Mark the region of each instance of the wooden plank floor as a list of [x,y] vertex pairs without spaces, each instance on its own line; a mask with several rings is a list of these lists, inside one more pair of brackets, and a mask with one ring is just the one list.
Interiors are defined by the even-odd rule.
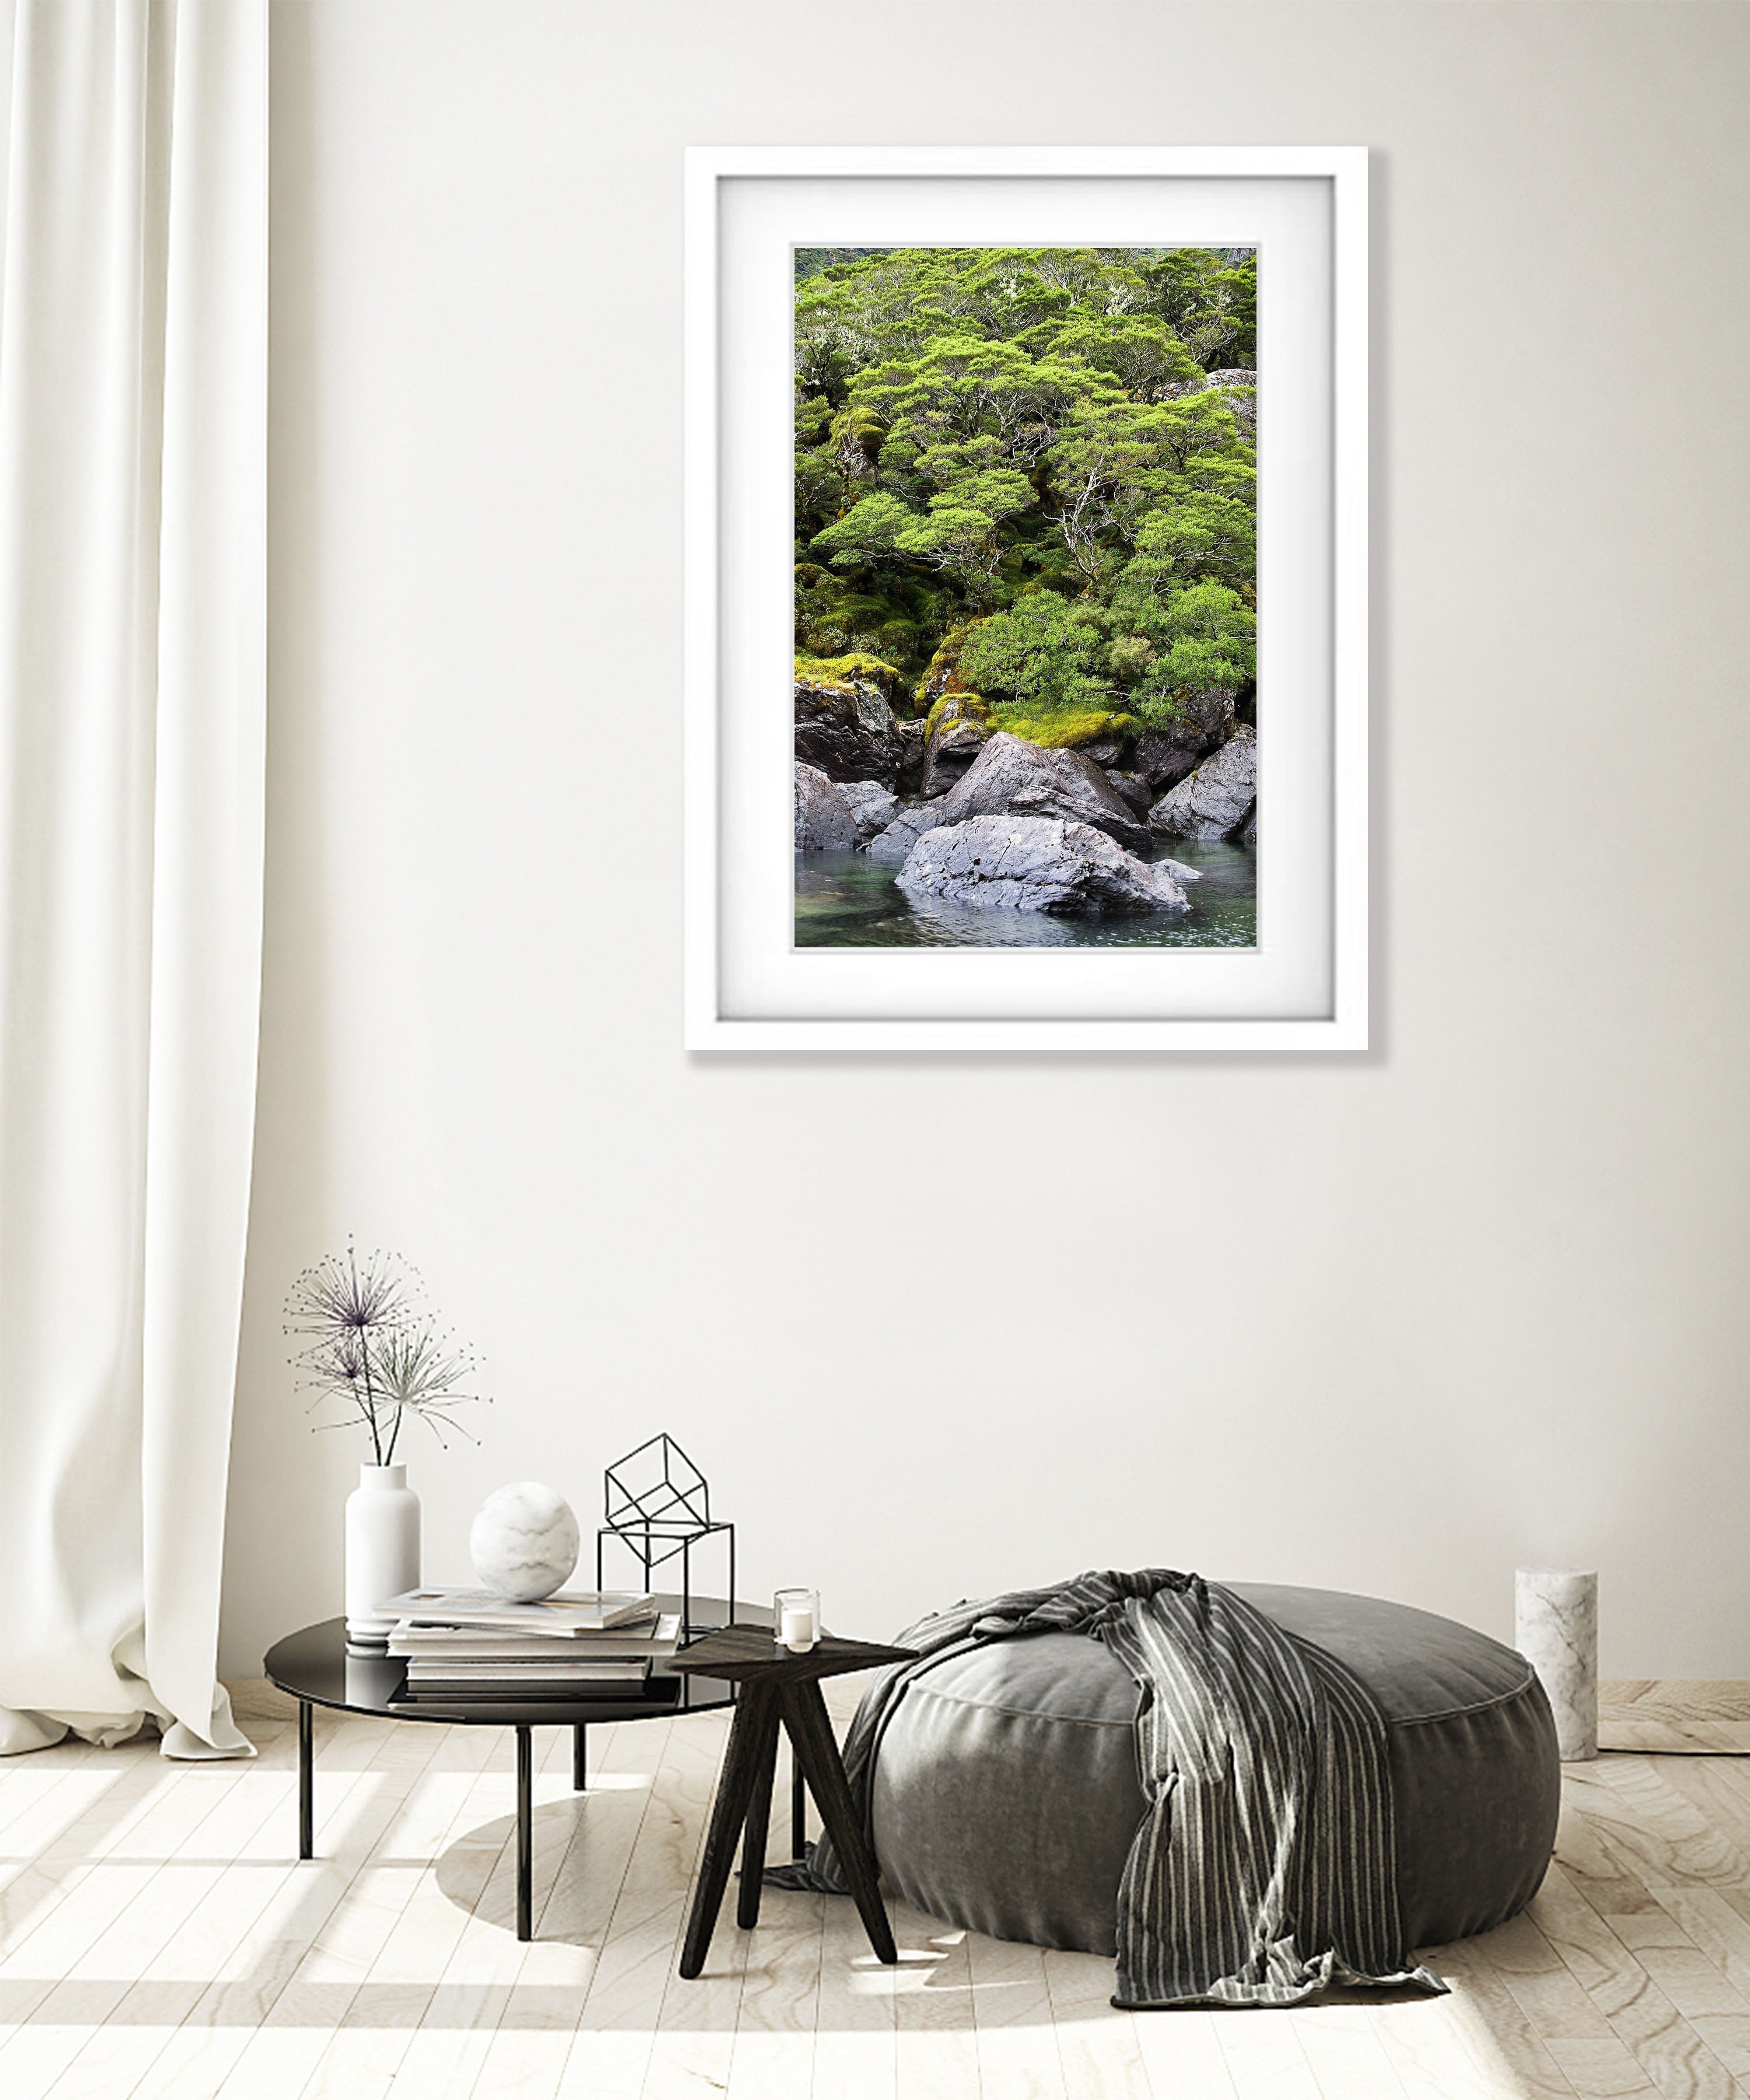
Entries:
[[[240,1687],[239,1705],[262,1754],[255,1762],[174,1766],[147,1745],[107,1754],[73,1745],[0,1763],[0,2094],[8,2100],[654,2100],[725,2094],[738,2100],[1750,2100],[1750,1763],[1725,1754],[1620,1753],[1568,1770],[1558,1860],[1532,1910],[1497,1933],[1426,1955],[1454,1986],[1448,1999],[1342,2000],[1285,2013],[1126,2015],[1109,2007],[1109,1962],[988,1940],[894,1905],[898,1969],[873,1961],[849,1902],[770,1892],[756,1933],[736,1930],[731,1899],[703,1979],[683,1983],[674,1958],[725,1725],[713,1714],[594,1731],[589,1794],[571,1796],[566,1733],[537,1736],[536,1941],[514,1939],[512,1748],[505,1732],[318,1717],[318,1860],[295,1859],[295,1728],[273,1694]],[[1710,1720],[1687,1692],[1668,1701],[1682,1723]],[[1631,1700],[1647,1727],[1660,1701],[1644,1687]],[[857,1688],[833,1686],[841,1720]]]
[[1599,1687],[1599,1744],[1603,1749],[1662,1752],[1750,1753],[1750,1683],[1738,1682],[1662,1680],[1606,1682]]

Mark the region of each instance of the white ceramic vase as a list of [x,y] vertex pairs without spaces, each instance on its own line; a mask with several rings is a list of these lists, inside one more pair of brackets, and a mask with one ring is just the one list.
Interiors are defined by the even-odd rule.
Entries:
[[385,1646],[395,1620],[376,1608],[386,1599],[418,1586],[421,1577],[421,1507],[418,1496],[406,1485],[406,1464],[361,1464],[359,1485],[347,1498],[345,1520],[346,1638],[350,1645]]

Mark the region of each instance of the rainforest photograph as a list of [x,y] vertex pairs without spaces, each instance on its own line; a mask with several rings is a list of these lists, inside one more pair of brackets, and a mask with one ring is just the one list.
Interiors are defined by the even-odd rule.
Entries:
[[799,947],[1255,947],[1259,717],[1256,670],[1257,254],[1253,248],[806,248],[795,249],[795,944]]

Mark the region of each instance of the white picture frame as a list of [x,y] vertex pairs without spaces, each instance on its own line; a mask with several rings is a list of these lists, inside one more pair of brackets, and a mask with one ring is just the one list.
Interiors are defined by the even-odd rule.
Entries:
[[[685,173],[685,1043],[689,1051],[1361,1051],[1368,1046],[1368,595],[1367,154],[1364,148],[700,148],[688,149]],[[790,386],[787,257],[791,243],[1110,243],[1249,240],[1260,255],[1260,662],[1273,709],[1265,763],[1278,769],[1259,801],[1259,939],[1256,950],[1095,949],[1016,951],[795,948],[790,915],[787,653],[791,536],[784,518],[788,459],[769,441]]]

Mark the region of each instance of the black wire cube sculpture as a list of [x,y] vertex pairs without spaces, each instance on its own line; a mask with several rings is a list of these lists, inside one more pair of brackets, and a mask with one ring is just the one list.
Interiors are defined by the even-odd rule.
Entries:
[[604,1548],[609,1540],[616,1540],[639,1561],[645,1590],[653,1588],[653,1571],[678,1555],[681,1563],[683,1641],[714,1628],[693,1621],[692,1549],[703,1541],[721,1535],[727,1543],[729,1624],[734,1621],[736,1568],[734,1524],[711,1516],[708,1481],[677,1442],[662,1432],[608,1466],[604,1473],[605,1521],[597,1533],[597,1586],[603,1586]]

